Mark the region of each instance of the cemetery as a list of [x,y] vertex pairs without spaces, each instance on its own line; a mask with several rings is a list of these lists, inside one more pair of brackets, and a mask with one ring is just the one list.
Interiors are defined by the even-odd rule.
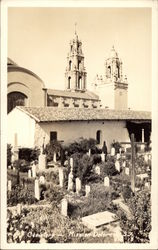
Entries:
[[105,141],[102,148],[98,148],[95,140],[81,138],[80,140],[65,146],[60,142],[54,141],[40,148],[36,148],[32,149],[24,148],[17,150],[16,146],[8,145],[7,152],[7,235],[8,243],[111,243],[150,243],[151,220],[151,144],[136,142],[132,133],[130,143],[116,142],[112,144],[110,149],[107,149]]

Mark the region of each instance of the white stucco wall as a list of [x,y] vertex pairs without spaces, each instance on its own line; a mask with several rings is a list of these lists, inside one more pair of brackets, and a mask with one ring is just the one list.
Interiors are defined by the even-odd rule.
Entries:
[[8,114],[7,119],[7,143],[12,144],[10,145],[14,146],[14,137],[16,132],[18,136],[17,135],[18,146],[23,147],[34,147],[34,143],[35,125],[35,121],[27,115],[16,108],[15,108]]
[[50,139],[50,131],[57,131],[57,138],[58,140],[62,140],[66,143],[68,143],[78,139],[79,137],[88,138],[92,138],[96,139],[96,134],[97,130],[101,130],[102,132],[102,139],[101,146],[103,145],[103,141],[105,140],[109,150],[113,141],[113,140],[118,141],[122,141],[126,142],[130,141],[129,138],[128,132],[125,125],[126,121],[89,121],[91,122],[85,121],[73,121],[69,122],[60,122],[42,123],[36,124],[35,141],[35,145],[40,146],[43,144],[43,137],[45,137],[45,143],[48,143]]
[[100,99],[101,99],[101,103],[103,107],[107,107],[106,106],[111,109],[114,109],[114,84],[112,83],[108,84],[110,83],[106,84],[98,85],[96,89],[96,93],[98,94]]

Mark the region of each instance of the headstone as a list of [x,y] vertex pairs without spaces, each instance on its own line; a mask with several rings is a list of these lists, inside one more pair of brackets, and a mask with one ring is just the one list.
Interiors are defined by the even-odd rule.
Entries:
[[19,214],[21,214],[22,206],[21,204],[17,204],[17,214],[21,215]]
[[119,148],[119,152],[121,155],[122,151],[122,148]]
[[149,160],[151,160],[151,154],[149,154],[148,157]]
[[73,168],[73,158],[71,156],[70,161],[70,166],[72,170]]
[[40,184],[44,184],[45,182],[45,177],[44,176],[40,176],[39,180]]
[[88,198],[90,191],[90,186],[89,185],[85,185],[86,198],[87,196]]
[[63,187],[64,183],[64,172],[62,167],[59,167],[59,183],[60,187]]
[[29,168],[28,173],[28,178],[31,178],[31,170]]
[[101,167],[97,166],[95,168],[95,173],[99,175],[100,175],[100,168]]
[[120,153],[117,153],[116,158],[116,159],[120,159]]
[[36,166],[33,162],[32,169],[32,177],[35,178],[36,176]]
[[114,156],[115,154],[115,148],[113,146],[111,149],[111,156]]
[[40,199],[40,195],[39,184],[39,180],[36,179],[35,182],[35,191],[34,189],[35,193],[35,197],[38,201]]
[[81,180],[78,178],[76,178],[76,193],[78,194],[81,190]]
[[125,174],[128,175],[129,175],[129,168],[125,167]]
[[125,168],[126,166],[126,161],[123,161],[122,167]]
[[72,191],[73,189],[73,177],[72,170],[69,174],[68,179],[68,191]]
[[13,171],[15,171],[15,167],[13,167]]
[[149,157],[148,159],[148,154],[145,154],[144,157],[145,162],[149,162],[148,161]]
[[9,164],[8,169],[11,169],[11,165],[10,166]]
[[68,203],[67,199],[63,198],[65,199],[62,199],[61,204],[61,213],[63,216],[67,216],[68,210]]
[[110,181],[108,176],[107,175],[104,179],[104,186],[109,187],[110,185]]
[[56,152],[54,151],[53,161],[56,162]]
[[150,186],[150,182],[146,182],[145,184],[145,188],[146,186],[149,190]]
[[91,150],[90,148],[87,155],[90,157],[91,155]]
[[102,152],[101,157],[102,162],[105,162],[105,154],[103,153]]
[[12,184],[11,180],[8,180],[8,191],[11,191],[12,187]]
[[38,166],[39,170],[47,169],[46,168],[46,155],[44,154],[40,154],[38,158]]
[[120,163],[117,159],[115,163],[115,168],[119,173],[120,171]]

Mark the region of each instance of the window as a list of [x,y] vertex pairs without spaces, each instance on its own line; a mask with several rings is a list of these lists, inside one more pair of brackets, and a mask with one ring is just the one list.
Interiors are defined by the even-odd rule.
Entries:
[[72,64],[71,60],[70,62],[69,60],[69,70],[71,70]]
[[79,77],[78,85],[78,89],[81,89],[82,87],[82,79],[83,78]]
[[8,113],[14,108],[17,106],[25,106],[26,104],[27,96],[20,92],[12,92],[8,94],[8,108],[7,106],[8,110]]
[[51,131],[50,134],[50,142],[55,141],[57,141],[57,132],[55,131]]
[[110,79],[111,75],[111,68],[112,67],[108,66],[108,76]]
[[72,88],[71,87],[71,77],[69,77],[68,80],[68,89]]
[[99,129],[96,133],[96,138],[97,144],[101,144],[102,142],[101,141],[102,137],[101,139],[102,131],[100,130]]

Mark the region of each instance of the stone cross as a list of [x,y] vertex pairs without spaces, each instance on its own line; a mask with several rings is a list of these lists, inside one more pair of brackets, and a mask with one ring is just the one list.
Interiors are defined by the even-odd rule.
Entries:
[[113,146],[111,149],[111,156],[114,156],[115,154],[115,148]]
[[115,168],[119,173],[120,171],[120,163],[117,159],[115,163]]
[[38,201],[40,199],[40,195],[39,184],[39,180],[36,179],[35,181],[35,185],[34,189],[35,193],[35,197]]
[[36,176],[36,166],[33,162],[32,169],[32,177],[35,178]]
[[105,153],[103,153],[102,152],[101,157],[102,162],[105,162]]
[[100,168],[101,167],[97,166],[95,168],[95,173],[99,175],[100,175]]
[[68,191],[72,191],[73,189],[73,175],[72,170],[69,174],[68,179]]
[[29,168],[28,173],[28,178],[31,178],[31,170]]
[[75,182],[76,180],[76,192],[78,195],[81,190],[81,180],[78,178],[76,178]]
[[64,185],[64,172],[62,167],[59,167],[59,183],[60,187],[63,187]]
[[8,191],[11,191],[12,187],[12,181],[10,180],[8,180]]
[[108,176],[107,175],[104,179],[104,186],[109,187],[110,185],[110,181]]
[[56,162],[56,152],[54,151],[53,161]]
[[63,198],[65,199],[62,199],[61,204],[61,213],[63,216],[67,216],[68,212],[68,203],[67,199]]
[[88,197],[90,192],[90,188],[91,190],[90,185],[85,185],[86,197]]

